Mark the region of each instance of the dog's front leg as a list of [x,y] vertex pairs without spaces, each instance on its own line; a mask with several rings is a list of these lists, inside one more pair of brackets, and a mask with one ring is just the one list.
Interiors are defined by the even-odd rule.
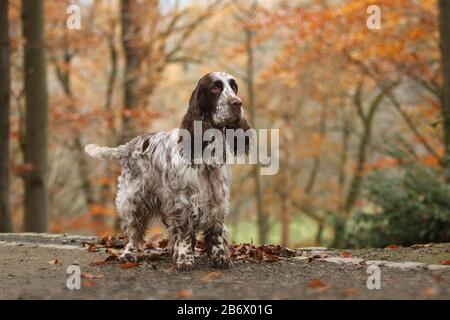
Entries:
[[219,223],[205,233],[205,242],[206,250],[208,255],[212,261],[214,268],[225,269],[230,268],[232,264],[229,256],[228,241],[228,231],[223,223]]
[[180,230],[172,232],[171,236],[173,239],[173,262],[175,266],[178,271],[189,271],[193,269],[194,265],[194,255],[193,248],[195,245],[195,236],[192,235],[192,232],[184,232]]

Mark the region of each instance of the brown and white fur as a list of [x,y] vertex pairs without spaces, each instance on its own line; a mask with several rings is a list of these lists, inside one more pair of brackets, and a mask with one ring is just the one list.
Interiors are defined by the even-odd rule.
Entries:
[[230,209],[230,197],[231,169],[229,165],[210,165],[204,164],[196,165],[187,163],[181,150],[179,129],[184,129],[194,134],[194,121],[202,121],[203,131],[212,128],[218,129],[224,134],[226,129],[250,129],[243,116],[242,102],[237,95],[238,89],[235,79],[230,75],[218,72],[213,72],[201,78],[189,101],[189,108],[179,128],[166,132],[157,132],[140,136],[123,145],[114,148],[100,147],[96,145],[89,145],[84,149],[91,157],[108,160],[119,160],[121,164],[121,173],[118,179],[118,189],[116,199],[116,207],[124,222],[124,228],[129,240],[121,259],[135,259],[144,239],[148,221],[154,218],[159,218],[168,227],[169,243],[173,253],[173,261],[178,270],[186,271],[193,269],[195,238],[197,233],[202,232],[205,236],[205,243],[208,254],[215,268],[229,268],[231,264],[228,252],[228,232],[223,222]]

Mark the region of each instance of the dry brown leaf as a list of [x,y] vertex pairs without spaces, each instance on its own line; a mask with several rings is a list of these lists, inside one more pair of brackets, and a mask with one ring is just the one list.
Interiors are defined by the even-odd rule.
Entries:
[[81,276],[85,279],[99,279],[104,278],[104,275],[100,274],[94,275],[96,274],[86,273]]
[[387,249],[398,249],[405,248],[401,245],[398,245],[392,244],[385,247]]
[[426,288],[422,290],[423,295],[427,297],[431,297],[430,298],[434,297],[438,294],[438,290],[435,288],[433,288],[429,287],[431,288]]
[[210,272],[205,275],[201,278],[201,281],[208,282],[210,282],[222,276],[223,274],[223,272],[217,271],[213,272]]
[[97,248],[95,243],[84,242],[83,245],[87,247],[87,251],[90,252],[94,252],[98,251],[98,248]]
[[91,287],[96,285],[96,282],[92,280],[85,280],[87,281],[83,281],[82,284],[85,287]]
[[434,283],[438,283],[442,282],[443,278],[442,279],[442,275],[433,275],[431,276]]
[[346,288],[342,290],[342,294],[346,297],[352,297],[358,294],[359,293],[359,289],[357,288]]
[[319,279],[312,279],[308,284],[308,288],[316,289],[320,291],[326,291],[330,289],[331,287]]
[[93,266],[98,266],[103,265],[107,263],[106,260],[97,260],[92,262],[88,265]]
[[50,265],[54,265],[58,264],[58,260],[56,259],[48,261],[49,266]]
[[113,256],[116,256],[120,255],[120,251],[112,248],[107,248],[106,247],[105,252]]
[[342,251],[340,254],[341,257],[346,258],[350,258],[352,256],[350,252],[346,251]]
[[127,263],[123,263],[118,266],[122,269],[128,269],[133,268],[139,266],[139,263],[135,262],[125,262]]
[[183,289],[176,292],[175,296],[178,298],[182,299],[191,297],[193,293],[191,289]]

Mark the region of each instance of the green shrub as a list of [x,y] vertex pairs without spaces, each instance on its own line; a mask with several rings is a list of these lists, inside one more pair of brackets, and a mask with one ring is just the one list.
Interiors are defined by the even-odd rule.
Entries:
[[410,245],[418,243],[441,242],[450,242],[450,186],[444,182],[442,176],[436,169],[415,165],[403,170],[400,175],[398,170],[386,170],[373,174],[369,180],[369,198],[373,205],[358,211],[346,224],[345,238],[346,246],[355,247],[383,247],[391,244]]

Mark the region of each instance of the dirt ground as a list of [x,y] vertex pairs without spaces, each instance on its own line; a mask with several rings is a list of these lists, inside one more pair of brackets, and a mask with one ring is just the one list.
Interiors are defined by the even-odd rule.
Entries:
[[[108,254],[102,251],[91,253],[84,249],[76,249],[76,245],[70,249],[50,248],[35,244],[8,244],[4,242],[0,246],[0,299],[246,299],[450,299],[450,270],[400,270],[381,266],[381,289],[368,290],[366,284],[368,276],[366,265],[342,265],[315,260],[309,262],[289,259],[271,263],[252,264],[244,263],[235,263],[232,269],[218,272],[212,268],[206,258],[197,259],[196,270],[186,273],[174,271],[168,258],[152,263],[143,263],[136,267],[122,270],[118,264],[95,266],[90,265],[93,261],[106,258]],[[412,249],[389,250],[383,249],[372,249],[368,250],[347,250],[352,256],[374,259],[386,259],[392,261],[414,261],[408,258],[414,257]],[[69,290],[66,286],[68,265],[78,264],[84,277],[80,290]],[[414,254],[427,259],[437,255],[448,259],[448,244],[432,248],[423,248],[415,249]]]

